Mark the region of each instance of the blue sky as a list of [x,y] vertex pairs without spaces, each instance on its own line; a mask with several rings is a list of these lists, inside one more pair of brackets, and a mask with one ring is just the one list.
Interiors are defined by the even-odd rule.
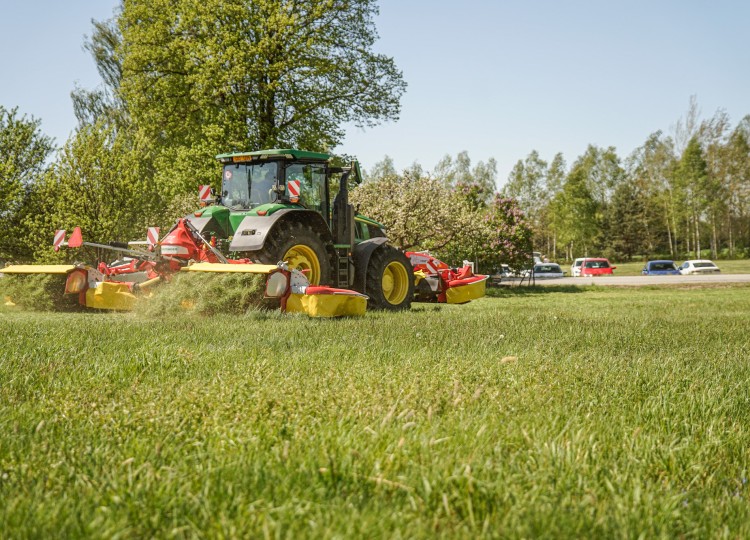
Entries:
[[[394,57],[408,84],[400,120],[363,131],[351,126],[339,151],[357,155],[367,169],[388,154],[401,169],[416,161],[429,170],[442,156],[466,150],[474,162],[494,157],[498,162],[500,186],[515,162],[535,149],[548,161],[560,150],[569,164],[591,144],[615,147],[623,158],[656,130],[668,131],[685,112],[691,95],[695,95],[705,118],[724,108],[734,124],[750,112],[750,45],[747,30],[750,19],[750,1],[639,0],[624,2],[543,0],[509,1],[473,0],[380,0],[381,13],[377,21],[380,38],[375,49]],[[76,126],[69,95],[75,84],[91,89],[100,83],[93,61],[82,48],[85,34],[91,34],[90,19],[110,18],[118,0],[24,1],[0,0],[0,105],[43,120],[41,129],[62,144]]]

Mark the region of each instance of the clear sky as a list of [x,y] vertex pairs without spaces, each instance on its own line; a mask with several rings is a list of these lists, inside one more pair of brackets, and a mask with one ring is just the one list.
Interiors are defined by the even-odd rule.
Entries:
[[[630,0],[626,2],[587,0],[381,0],[377,23],[380,37],[375,49],[394,57],[408,84],[399,121],[363,131],[352,127],[339,151],[357,155],[366,169],[388,154],[400,170],[416,161],[429,170],[445,155],[467,150],[473,162],[496,158],[501,186],[515,162],[535,149],[548,161],[560,150],[569,164],[591,144],[615,147],[623,158],[656,130],[668,131],[685,112],[691,95],[695,95],[705,118],[724,108],[734,124],[750,112],[750,2],[743,0]],[[76,126],[69,95],[75,84],[91,89],[100,83],[92,58],[82,48],[85,34],[91,34],[90,20],[110,18],[119,0],[0,0],[0,105],[43,120],[41,129],[62,144]]]

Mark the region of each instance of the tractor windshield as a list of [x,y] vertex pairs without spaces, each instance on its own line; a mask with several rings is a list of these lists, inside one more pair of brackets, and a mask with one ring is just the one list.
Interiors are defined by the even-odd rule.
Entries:
[[275,201],[276,195],[273,188],[276,184],[278,172],[278,163],[272,162],[246,164],[242,163],[236,163],[225,165],[223,172],[222,203],[225,207],[247,209]]

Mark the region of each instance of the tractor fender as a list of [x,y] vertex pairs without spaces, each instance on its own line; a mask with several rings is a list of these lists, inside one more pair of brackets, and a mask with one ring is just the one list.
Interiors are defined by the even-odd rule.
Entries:
[[365,289],[367,270],[372,253],[381,246],[386,244],[389,240],[385,237],[378,237],[367,240],[365,240],[354,246],[353,255],[355,270],[354,289],[363,293]]
[[296,221],[310,226],[323,240],[325,244],[331,244],[331,234],[322,216],[317,212],[311,210],[293,209],[281,209],[268,216],[246,216],[236,230],[229,247],[229,251],[258,251],[264,248],[266,240],[275,228],[284,222]]
[[219,238],[225,238],[226,234],[223,228],[218,221],[213,217],[196,217],[192,215],[189,215],[184,218],[189,221],[202,236],[208,240],[212,236]]

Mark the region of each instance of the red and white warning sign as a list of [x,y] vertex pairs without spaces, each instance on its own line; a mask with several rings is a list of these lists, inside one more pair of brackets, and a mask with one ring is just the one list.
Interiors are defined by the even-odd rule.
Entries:
[[209,185],[203,185],[199,186],[199,197],[201,202],[205,202],[211,199],[211,186]]
[[159,239],[159,235],[160,227],[149,227],[147,231],[147,242],[150,249],[154,248],[157,244]]
[[80,227],[75,227],[67,243],[68,247],[75,248],[81,247],[83,244],[81,229]]
[[55,252],[59,251],[60,247],[64,240],[65,236],[66,230],[56,230],[55,233],[53,241],[53,245]]
[[300,180],[290,180],[287,184],[289,195],[290,201],[294,203],[298,202],[300,197]]

